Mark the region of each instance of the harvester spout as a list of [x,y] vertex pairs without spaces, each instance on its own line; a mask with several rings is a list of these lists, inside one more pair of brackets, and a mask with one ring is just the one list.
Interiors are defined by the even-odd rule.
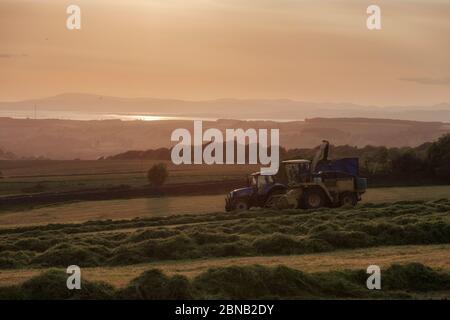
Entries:
[[319,149],[315,155],[311,166],[311,173],[314,173],[317,165],[320,160],[328,160],[329,147],[329,143],[327,140],[323,140],[321,145],[320,145]]

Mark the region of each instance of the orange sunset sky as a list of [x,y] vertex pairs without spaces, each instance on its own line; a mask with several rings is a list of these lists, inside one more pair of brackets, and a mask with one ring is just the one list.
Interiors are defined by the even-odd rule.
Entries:
[[[304,101],[325,102],[349,102],[371,105],[402,104],[406,105],[431,104],[450,101],[450,0],[371,0],[328,1],[324,0],[99,0],[78,1],[38,0],[0,0],[0,101],[7,101],[43,97],[68,92],[81,92],[124,97],[151,97],[199,100],[221,98],[286,98]],[[366,7],[371,4],[378,4],[382,11],[382,31],[369,31],[366,27]],[[81,6],[81,30],[70,31],[66,29],[66,8],[70,3]]]

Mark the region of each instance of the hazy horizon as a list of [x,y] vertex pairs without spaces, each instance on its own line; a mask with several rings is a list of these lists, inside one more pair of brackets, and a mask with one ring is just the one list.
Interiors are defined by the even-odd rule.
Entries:
[[329,101],[321,100],[323,101],[302,100],[293,98],[281,97],[274,97],[266,98],[262,97],[258,98],[245,97],[223,96],[212,98],[186,99],[167,96],[133,96],[113,95],[115,94],[107,95],[101,94],[97,92],[72,92],[62,92],[49,95],[36,96],[20,99],[0,99],[0,103],[8,103],[23,102],[43,100],[63,97],[80,96],[86,96],[111,98],[135,100],[143,100],[145,99],[152,100],[194,102],[230,101],[236,100],[243,101],[285,101],[307,103],[311,104],[342,105],[366,106],[378,108],[401,107],[424,107],[450,104],[450,99],[434,103],[412,104],[371,104],[373,103],[365,104],[359,104],[348,101]]
[[300,101],[289,99],[247,99],[225,98],[221,99],[193,101],[176,99],[161,99],[148,97],[129,98],[88,94],[67,93],[42,99],[35,99],[12,102],[0,102],[0,117],[8,117],[20,119],[55,119],[78,120],[109,120],[113,119],[154,121],[159,120],[195,120],[199,119],[213,121],[220,119],[262,120],[271,120],[280,122],[297,121],[314,118],[366,118],[445,122],[450,123],[450,103],[442,103],[434,105],[388,106],[359,105],[350,103],[320,103]]

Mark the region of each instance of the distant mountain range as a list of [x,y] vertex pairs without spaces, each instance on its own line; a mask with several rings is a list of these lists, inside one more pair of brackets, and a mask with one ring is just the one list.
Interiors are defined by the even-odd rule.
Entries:
[[[163,116],[197,118],[258,120],[267,119],[282,121],[322,117],[327,118],[364,118],[393,119],[419,121],[429,121],[450,122],[450,102],[427,106],[365,106],[348,103],[314,103],[295,101],[286,99],[272,100],[238,99],[223,99],[203,101],[189,101],[170,99],[138,98],[123,98],[86,94],[75,94],[63,94],[52,97],[14,102],[0,102],[0,116],[13,116],[18,113],[25,114],[31,118],[34,118],[34,106],[36,106],[38,115],[51,110],[53,115],[59,112],[64,115],[55,118],[70,118],[70,114],[82,113],[87,114],[93,113],[102,114],[143,114]],[[83,118],[90,119],[89,116]]]

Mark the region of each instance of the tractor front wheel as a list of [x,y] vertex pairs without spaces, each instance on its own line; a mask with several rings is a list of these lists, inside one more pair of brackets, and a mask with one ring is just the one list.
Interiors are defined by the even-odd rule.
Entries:
[[245,211],[249,209],[249,207],[247,201],[243,200],[240,200],[236,202],[235,207],[235,211],[239,212],[241,211]]

